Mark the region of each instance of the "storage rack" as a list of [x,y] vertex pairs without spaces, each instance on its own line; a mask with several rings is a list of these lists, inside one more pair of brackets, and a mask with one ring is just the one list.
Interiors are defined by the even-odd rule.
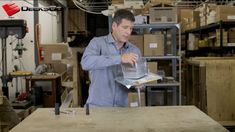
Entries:
[[[164,83],[148,84],[146,85],[147,89],[150,87],[154,89],[165,88],[165,89],[170,88],[172,88],[173,92],[173,100],[172,100],[174,105],[181,105],[181,37],[180,24],[176,23],[160,23],[156,24],[146,24],[136,25],[134,26],[134,30],[139,30],[140,33],[143,34],[143,30],[146,29],[151,29],[151,31],[166,31],[166,33],[164,35],[164,47],[166,46],[167,40],[167,35],[169,30],[171,30],[171,53],[170,55],[160,56],[152,56],[144,57],[148,60],[146,61],[154,61],[163,60],[167,60],[172,62],[172,77],[174,78],[174,82],[168,83]],[[178,45],[177,43],[177,36],[178,34],[179,43]],[[178,100],[177,98],[177,86],[178,88]],[[177,68],[178,66],[178,70]]]
[[[227,29],[235,27],[235,21],[221,21],[211,24],[199,27],[194,29],[188,30],[183,33],[184,36],[185,34],[185,49],[186,53],[185,55],[186,57],[201,56],[207,56],[206,54],[210,53],[214,53],[218,54],[222,56],[225,53],[232,50],[235,50],[235,46],[223,46],[223,29]],[[189,33],[198,34],[200,35],[200,39],[202,39],[202,35],[211,32],[216,31],[214,30],[219,29],[220,31],[220,46],[218,47],[212,46],[214,47],[206,47],[200,48],[197,50],[188,50],[187,45],[188,47],[188,43]]]

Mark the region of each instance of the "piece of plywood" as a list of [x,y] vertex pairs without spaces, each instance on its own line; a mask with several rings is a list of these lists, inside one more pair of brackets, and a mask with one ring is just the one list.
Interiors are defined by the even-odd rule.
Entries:
[[0,91],[0,105],[4,104],[3,103],[3,93],[1,89]]
[[192,95],[196,95],[198,94],[199,96],[186,96],[192,98],[192,104],[194,104],[209,115],[211,117],[217,121],[235,121],[235,105],[234,101],[235,97],[235,88],[234,90],[235,82],[235,60],[232,56],[232,58],[225,57],[225,58],[220,57],[216,57],[202,58],[199,57],[191,59],[190,64],[192,68],[196,67],[200,69],[198,70],[191,70],[191,78],[198,78],[196,79],[192,80],[193,84],[200,82],[199,83],[198,87],[195,87],[195,84],[188,88],[193,89],[199,89],[195,91],[192,91],[191,89]]
[[194,106],[160,106],[158,107],[149,107],[127,108],[96,108],[90,109],[90,115],[86,115],[86,110],[83,108],[73,108],[69,109],[70,111],[75,110],[70,114],[65,114],[65,111],[59,115],[55,116],[53,109],[47,108],[39,108],[33,113],[10,131],[11,132],[43,132],[41,131],[50,132],[73,132],[77,131],[90,132],[183,132],[181,131],[190,132],[229,132],[218,123],[213,120]]
[[85,31],[86,33],[87,29],[87,17],[86,12],[83,11],[78,9],[70,9],[68,15],[68,31],[75,31],[73,32],[81,31]]
[[235,93],[234,85],[232,85],[235,80],[235,74],[231,74],[234,73],[232,70],[234,66],[235,62],[230,60],[217,60],[213,61],[207,62],[206,67],[206,76],[207,96],[207,101],[208,115],[209,115],[214,119],[218,121],[224,121],[235,120],[235,115],[234,117],[235,111],[235,107],[234,103]]

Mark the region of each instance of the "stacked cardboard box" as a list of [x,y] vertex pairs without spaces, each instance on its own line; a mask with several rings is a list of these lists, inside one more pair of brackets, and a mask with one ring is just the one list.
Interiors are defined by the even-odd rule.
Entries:
[[139,7],[143,7],[144,5],[142,0],[124,0],[124,6],[128,6]]
[[144,34],[144,56],[163,56],[164,54],[164,36],[162,35],[148,34]]
[[153,7],[149,9],[150,19],[150,23],[176,23],[178,22],[177,11],[178,11],[176,7]]
[[220,30],[218,29],[216,29],[216,44],[215,45],[216,47],[220,47],[220,40],[222,39],[223,40],[223,44],[221,45],[226,46],[227,46],[228,40],[228,32],[223,29],[222,31],[223,33],[222,34],[222,38],[220,37],[221,33],[220,35]]
[[221,6],[217,6],[216,11],[216,21],[221,21],[219,20],[228,21],[235,20],[235,14],[234,9],[235,11],[235,6],[219,5]]
[[154,7],[162,4],[163,5],[168,5],[166,6],[172,5],[173,2],[175,2],[175,0],[147,0],[147,2],[144,6],[144,11],[147,13],[149,13],[149,9],[152,7]]
[[143,55],[144,48],[144,44],[142,43],[144,43],[144,39],[143,35],[131,35],[129,39],[129,43],[130,41],[131,43],[136,45],[140,50],[142,55]]
[[230,43],[230,46],[232,42],[234,46],[235,40],[235,29],[230,29],[228,32],[228,43]]
[[[149,72],[157,74],[157,62],[147,62]],[[158,82],[156,81],[152,81],[152,82],[147,83],[149,84],[155,84]]]
[[124,4],[124,0],[112,0],[112,4]]
[[187,36],[189,36],[187,48],[189,49],[187,50],[197,50],[198,49],[199,37],[196,35],[191,33]]
[[191,17],[191,12],[194,10],[190,9],[181,9],[179,15],[180,13],[179,20],[181,24],[181,31],[183,32],[189,29],[190,29],[188,25],[189,25],[189,20]]
[[217,6],[216,4],[206,4],[206,10],[207,20],[206,24],[209,24],[217,22],[216,21],[216,15],[215,10]]
[[[138,93],[136,92],[130,92],[128,93],[129,107],[137,107],[139,105],[138,102]],[[146,103],[145,98],[145,93],[143,92],[142,91],[140,95],[141,97],[141,106],[146,106],[146,104],[145,101]]]
[[3,104],[3,93],[1,89],[0,92],[0,105]]
[[186,30],[192,29],[196,28],[200,26],[200,17],[199,16],[200,12],[198,11],[191,10],[187,13],[189,13],[189,16],[187,20],[187,23],[185,23],[186,25],[185,26]]
[[68,55],[68,44],[64,43],[57,43],[53,44],[41,44],[41,46],[44,52],[44,58],[42,62],[41,60],[41,64],[49,64],[51,67],[53,71],[51,72],[61,73],[65,71],[66,69],[66,65],[61,63],[61,60],[67,57]]

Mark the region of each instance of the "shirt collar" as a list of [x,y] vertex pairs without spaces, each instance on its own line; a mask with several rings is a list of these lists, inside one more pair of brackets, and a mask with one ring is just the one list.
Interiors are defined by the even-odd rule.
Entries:
[[[109,33],[108,38],[108,43],[111,44],[116,44],[116,42],[113,37],[111,33]],[[128,40],[127,42],[125,42],[123,47],[125,48],[123,49],[127,49],[129,47],[130,43]]]

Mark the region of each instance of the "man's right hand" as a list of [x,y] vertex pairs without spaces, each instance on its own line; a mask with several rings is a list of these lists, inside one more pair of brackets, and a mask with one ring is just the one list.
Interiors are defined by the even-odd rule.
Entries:
[[121,59],[122,63],[129,63],[133,65],[138,61],[138,55],[134,53],[124,53],[126,54],[122,54]]

